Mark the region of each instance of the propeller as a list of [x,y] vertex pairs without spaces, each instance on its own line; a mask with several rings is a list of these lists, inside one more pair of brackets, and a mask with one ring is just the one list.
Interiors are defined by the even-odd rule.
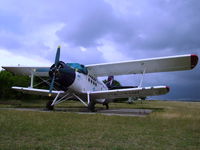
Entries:
[[59,69],[59,65],[60,53],[60,46],[58,46],[55,59],[55,62],[53,66],[55,67],[52,68],[53,74],[53,75],[50,86],[49,91],[49,95],[50,97],[53,89],[56,76],[56,71],[57,73]]
[[58,46],[55,59],[55,66],[58,67],[60,56],[60,46]]

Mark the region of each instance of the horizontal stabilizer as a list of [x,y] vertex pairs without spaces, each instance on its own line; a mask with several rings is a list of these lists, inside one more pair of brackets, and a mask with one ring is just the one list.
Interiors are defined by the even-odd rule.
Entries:
[[150,96],[161,95],[165,94],[169,92],[169,87],[167,86],[155,86],[151,87],[147,87],[135,88],[123,89],[113,90],[99,91],[95,91],[90,93],[91,97],[97,99],[109,99],[120,98],[137,97],[141,97]]
[[[28,87],[29,88],[22,87],[18,87],[14,86],[13,88],[12,86],[12,89],[16,89],[15,90],[23,92],[23,93],[32,94],[44,96],[48,96],[49,94],[49,90],[41,89],[32,88]],[[63,91],[58,91],[52,90],[51,96],[52,94],[52,96],[56,96],[58,93],[62,94],[65,92]]]

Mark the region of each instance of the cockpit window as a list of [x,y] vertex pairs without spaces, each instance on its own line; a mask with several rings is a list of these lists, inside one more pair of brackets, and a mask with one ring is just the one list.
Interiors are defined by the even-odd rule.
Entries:
[[67,63],[67,65],[81,73],[88,75],[86,74],[88,74],[88,70],[87,69],[84,65],[77,63]]

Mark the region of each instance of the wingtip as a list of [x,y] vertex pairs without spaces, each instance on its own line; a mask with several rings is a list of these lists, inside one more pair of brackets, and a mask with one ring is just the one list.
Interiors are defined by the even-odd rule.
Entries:
[[191,57],[191,69],[192,69],[197,65],[198,61],[198,56],[194,54],[192,54]]
[[166,86],[167,92],[167,94],[170,90],[170,87],[168,86]]
[[59,44],[58,48],[60,49],[61,47]]

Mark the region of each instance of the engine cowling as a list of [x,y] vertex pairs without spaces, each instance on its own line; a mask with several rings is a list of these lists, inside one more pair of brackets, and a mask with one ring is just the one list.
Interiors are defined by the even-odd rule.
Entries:
[[59,61],[57,65],[57,66],[54,64],[50,67],[49,74],[50,79],[52,80],[54,75],[55,77],[55,82],[60,86],[58,87],[65,91],[66,91],[70,85],[72,85],[75,80],[76,74],[74,69],[64,63],[65,62]]

